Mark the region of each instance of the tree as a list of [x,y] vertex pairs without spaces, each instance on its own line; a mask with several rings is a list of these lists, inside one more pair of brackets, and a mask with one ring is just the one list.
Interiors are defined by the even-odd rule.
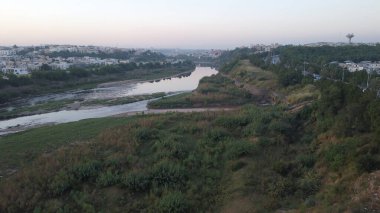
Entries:
[[53,69],[47,64],[43,64],[40,68],[41,71],[48,71]]

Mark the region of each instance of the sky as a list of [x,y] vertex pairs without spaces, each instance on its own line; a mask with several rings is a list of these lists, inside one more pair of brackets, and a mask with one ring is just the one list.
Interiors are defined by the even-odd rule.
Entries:
[[137,48],[216,48],[227,49],[246,45],[263,43],[300,44],[326,41],[331,42],[346,42],[345,34],[350,33],[355,33],[354,42],[380,42],[380,0],[0,0],[0,45],[29,45],[52,44],[94,45]]

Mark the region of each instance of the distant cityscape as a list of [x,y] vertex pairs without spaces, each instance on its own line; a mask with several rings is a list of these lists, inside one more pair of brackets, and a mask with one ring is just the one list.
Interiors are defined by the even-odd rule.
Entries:
[[[161,63],[176,63],[180,60],[174,57],[181,55],[182,56],[197,58],[217,58],[222,54],[223,50],[188,50],[166,49],[159,50],[151,49],[132,49],[108,47],[94,46],[59,45],[22,46],[24,47],[19,47],[15,45],[11,47],[0,47],[0,69],[3,74],[28,75],[35,70],[40,70],[44,64],[48,66],[53,70],[66,70],[73,66],[100,66],[113,65],[134,62],[138,64],[151,62],[148,60],[145,61],[137,60],[141,54],[161,54],[167,56],[163,61],[158,61]],[[120,57],[112,57],[115,55]]]
[[[36,70],[41,70],[42,66],[48,66],[53,70],[66,70],[73,66],[102,66],[132,63],[142,64],[152,62],[149,60],[138,60],[139,56],[143,54],[161,54],[167,56],[158,63],[176,63],[184,58],[197,59],[201,61],[202,58],[209,59],[214,59],[219,57],[225,50],[203,50],[169,49],[134,49],[110,47],[94,46],[60,45],[18,46],[15,45],[10,47],[0,47],[0,70],[3,75],[11,74],[18,75],[27,75]],[[350,72],[363,71],[380,73],[380,62],[364,61],[357,63],[348,60],[341,62],[331,62],[337,64],[342,68],[346,69]],[[239,47],[242,48],[252,48],[256,54],[271,52],[282,45],[276,43],[271,45],[259,44]],[[329,42],[320,42],[318,43],[306,44],[300,46],[314,47],[331,46],[335,47],[349,45],[367,45],[374,46],[379,43],[347,43],[341,42],[337,43]],[[271,55],[271,63],[276,64],[280,63],[280,55]],[[119,57],[114,57],[116,55]]]

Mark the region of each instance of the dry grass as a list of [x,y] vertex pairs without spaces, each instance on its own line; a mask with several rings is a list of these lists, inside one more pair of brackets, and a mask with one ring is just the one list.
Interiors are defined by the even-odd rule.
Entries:
[[380,211],[380,171],[377,171],[372,173],[363,175],[362,177],[358,179],[354,185],[353,190],[354,195],[355,195],[353,199],[353,203],[362,205],[365,208],[370,212],[376,212]]
[[231,73],[231,77],[243,83],[249,84],[255,86],[260,89],[264,89],[273,90],[278,88],[278,83],[277,76],[273,73],[269,71],[262,70],[262,69],[255,66],[250,63],[249,60],[243,60],[239,62],[239,64],[234,69]]
[[301,88],[290,91],[288,96],[286,98],[286,103],[292,105],[302,103],[302,102],[314,100],[319,98],[320,96],[320,91],[313,85],[308,84],[308,85],[305,86]]

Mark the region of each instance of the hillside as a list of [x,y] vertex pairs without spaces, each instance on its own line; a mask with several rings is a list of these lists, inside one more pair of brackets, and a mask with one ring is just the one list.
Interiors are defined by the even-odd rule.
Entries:
[[[4,144],[18,156],[4,155],[0,161],[3,165],[12,163],[17,172],[0,180],[0,212],[7,212],[380,212],[380,101],[372,90],[363,92],[354,85],[324,79],[315,82],[305,79],[284,86],[284,75],[290,83],[297,77],[283,68],[282,74],[270,67],[266,70],[253,65],[253,60],[242,57],[223,67],[218,75],[203,79],[197,90],[192,93],[160,100],[150,105],[158,108],[238,106],[236,110],[228,111],[193,113],[170,113],[159,115],[140,115],[136,117],[97,119],[33,130],[0,139],[0,147]],[[28,146],[33,150],[33,157],[27,158]],[[72,132],[72,136],[62,134],[60,130]]]

